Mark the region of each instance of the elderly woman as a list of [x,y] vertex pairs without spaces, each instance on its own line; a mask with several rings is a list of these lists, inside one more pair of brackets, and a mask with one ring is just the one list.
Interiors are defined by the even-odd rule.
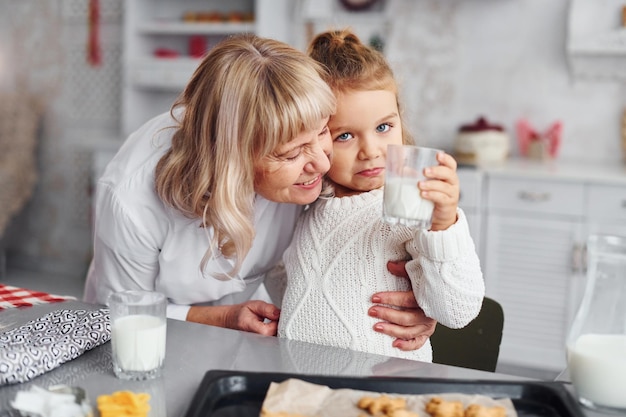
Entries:
[[[169,300],[167,317],[270,335],[276,334],[280,311],[275,305],[261,300],[264,276],[276,265],[291,240],[296,222],[304,206],[316,200],[321,192],[323,175],[329,170],[329,157],[332,147],[327,123],[335,108],[335,97],[320,75],[322,69],[302,52],[280,42],[251,35],[240,35],[223,40],[206,55],[170,112],[153,118],[129,137],[97,183],[94,256],[88,275],[84,297],[86,301],[105,303],[112,292],[128,289],[145,289],[163,292]],[[419,348],[434,329],[434,321],[425,317],[416,304],[411,291],[372,294],[373,305],[368,314],[380,319],[374,330],[395,337],[394,346],[406,350]],[[389,267],[396,275],[405,275],[402,264]]]

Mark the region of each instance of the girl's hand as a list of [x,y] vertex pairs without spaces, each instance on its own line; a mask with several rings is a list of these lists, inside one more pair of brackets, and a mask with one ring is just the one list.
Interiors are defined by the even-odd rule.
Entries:
[[459,179],[456,172],[457,166],[456,160],[452,156],[440,151],[437,155],[438,166],[426,168],[425,175],[429,180],[419,182],[418,186],[421,191],[421,196],[425,199],[433,201],[434,207],[431,230],[434,231],[446,229],[456,222],[457,218],[457,209],[460,193]]
[[[384,320],[374,325],[374,330],[396,338],[391,345],[403,351],[417,350],[422,347],[426,341],[435,332],[436,320],[427,317],[417,304],[413,291],[408,291],[401,291],[381,292],[373,295],[372,302],[376,304],[368,310],[368,315]],[[406,261],[388,262],[388,270],[396,276],[408,278],[405,268]],[[381,304],[385,304],[401,308],[399,309],[393,308]]]
[[277,333],[278,320],[280,313],[280,309],[273,305],[259,300],[252,300],[240,304],[220,306],[192,306],[189,311],[187,317],[187,321],[245,331],[256,333],[268,336],[275,336]]

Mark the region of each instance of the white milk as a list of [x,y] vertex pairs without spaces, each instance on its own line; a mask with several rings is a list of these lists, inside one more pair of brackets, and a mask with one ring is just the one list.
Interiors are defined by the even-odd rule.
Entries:
[[387,178],[384,190],[384,205],[385,215],[406,219],[422,220],[429,223],[431,218],[434,207],[434,202],[422,199],[419,195],[420,191],[417,187],[418,180],[414,178]]
[[119,367],[125,371],[148,371],[160,367],[165,356],[166,342],[166,322],[156,317],[148,315],[130,315],[114,320],[111,337],[113,354]]
[[574,345],[568,348],[568,365],[571,379],[579,397],[592,402],[596,405],[626,409],[626,335],[612,334],[607,335],[593,334],[584,334],[577,339]]

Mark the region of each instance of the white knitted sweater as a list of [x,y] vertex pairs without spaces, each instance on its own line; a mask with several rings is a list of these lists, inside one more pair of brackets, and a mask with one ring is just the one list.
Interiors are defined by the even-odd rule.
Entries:
[[[484,294],[484,283],[479,261],[463,210],[458,209],[458,221],[445,231],[414,231],[404,226],[390,226],[382,221],[382,189],[356,195],[317,201],[300,219],[293,240],[283,257],[287,275],[287,281],[277,335],[282,337],[384,355],[432,362],[432,349],[429,341],[419,350],[407,352],[392,347],[392,337],[374,331],[372,326],[380,320],[368,316],[367,311],[372,305],[370,299],[374,292],[413,289],[417,302],[428,316],[451,328],[463,327],[476,317],[480,310]],[[386,268],[387,260],[411,259],[406,267],[412,282],[392,275]]]

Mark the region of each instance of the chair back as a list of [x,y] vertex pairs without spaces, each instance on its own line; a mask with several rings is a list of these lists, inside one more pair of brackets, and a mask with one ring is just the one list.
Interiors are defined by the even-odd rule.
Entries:
[[451,329],[438,323],[435,331],[430,338],[433,350],[433,362],[461,367],[494,372],[497,365],[504,321],[504,314],[501,305],[493,299],[485,297],[479,315],[465,327],[460,329]]

